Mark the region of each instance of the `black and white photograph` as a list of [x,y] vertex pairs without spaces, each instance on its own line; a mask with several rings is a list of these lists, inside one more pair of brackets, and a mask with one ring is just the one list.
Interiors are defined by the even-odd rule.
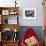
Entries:
[[28,17],[34,17],[34,10],[25,10],[25,16]]
[[32,8],[28,9],[28,7],[26,10],[26,7],[23,11],[23,18],[26,19],[36,19],[36,9],[30,9]]

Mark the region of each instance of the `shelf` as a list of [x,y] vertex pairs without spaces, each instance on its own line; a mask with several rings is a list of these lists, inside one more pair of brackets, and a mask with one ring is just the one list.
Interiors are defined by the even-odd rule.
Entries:
[[2,30],[6,28],[12,29],[14,32],[14,29],[16,29],[18,33],[19,29],[19,25],[17,24],[0,24],[1,28],[1,30]]
[[19,42],[19,40],[14,40],[16,41],[9,40],[11,41],[2,41],[5,43],[14,43],[12,42],[16,43],[14,42]]
[[1,20],[2,24],[7,24],[5,23],[10,24],[18,24],[18,16],[14,16],[13,15],[9,16],[2,16],[2,22]]
[[2,42],[3,46],[18,46],[18,43],[20,42],[16,41],[15,42],[13,41],[9,42],[5,41],[7,42]]
[[[2,33],[0,35],[2,35],[0,36],[2,38],[0,39],[1,41],[0,41],[0,46],[18,46],[18,42],[20,41],[17,39],[17,42],[16,39],[15,39],[15,41],[14,41],[14,38],[17,38],[18,37],[18,32],[20,28],[19,24],[18,24],[18,17],[19,17],[19,7],[0,7],[0,22],[2,23],[0,24],[0,32]],[[8,39],[10,39],[9,41],[6,40],[5,42],[5,39],[3,39],[3,34],[5,38],[6,36],[4,34],[5,30],[7,35],[8,35],[7,37],[8,37]],[[10,33],[8,32],[8,34],[7,34],[7,31],[9,31],[10,28],[10,31],[11,31]],[[14,33],[13,33],[10,35],[10,33],[13,31]],[[13,19],[16,22],[12,23],[13,22]],[[15,37],[15,35],[17,36]],[[13,38],[12,35],[13,35]],[[13,16],[14,16],[14,17]],[[11,17],[11,18],[10,17]],[[16,19],[15,18],[16,18]],[[8,34],[9,34],[9,35]],[[14,35],[13,35],[14,34]],[[10,36],[11,36],[11,37]],[[9,38],[10,37],[10,38]],[[10,38],[11,38],[11,39]]]
[[11,9],[17,10],[20,8],[18,7],[0,7],[0,10],[13,10]]
[[[16,17],[17,16],[17,18],[16,18],[17,20],[15,21],[15,23],[13,23],[13,24],[16,24],[17,23],[18,24],[18,17],[19,17],[19,7],[0,7],[1,21],[2,24],[6,24],[6,23],[9,24],[8,21],[10,20],[8,19],[10,15],[11,17],[13,16]],[[9,13],[12,12],[12,13]],[[7,17],[5,18],[5,17]],[[12,21],[11,22],[12,22]],[[12,23],[11,23],[12,24]]]
[[[1,15],[18,15],[19,7],[0,7],[0,13]],[[11,12],[13,12],[11,13]],[[12,14],[13,13],[13,14]]]
[[18,15],[19,14],[18,11],[19,7],[0,7],[0,12],[1,10],[0,14],[8,16],[6,15]]

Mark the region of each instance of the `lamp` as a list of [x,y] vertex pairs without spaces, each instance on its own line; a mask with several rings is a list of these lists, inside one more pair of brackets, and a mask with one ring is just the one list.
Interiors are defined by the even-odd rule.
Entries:
[[16,1],[18,0],[15,0],[15,8],[17,3]]

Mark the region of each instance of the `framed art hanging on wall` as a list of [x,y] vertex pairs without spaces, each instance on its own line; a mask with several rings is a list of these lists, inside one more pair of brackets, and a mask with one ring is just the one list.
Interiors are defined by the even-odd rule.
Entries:
[[23,11],[23,18],[26,19],[36,19],[36,9],[34,8],[24,8]]

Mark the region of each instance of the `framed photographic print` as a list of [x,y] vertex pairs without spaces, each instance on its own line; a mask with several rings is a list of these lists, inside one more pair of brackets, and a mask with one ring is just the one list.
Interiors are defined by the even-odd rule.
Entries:
[[24,8],[23,11],[23,18],[26,19],[36,19],[36,8]]
[[9,10],[2,10],[2,15],[9,15]]

